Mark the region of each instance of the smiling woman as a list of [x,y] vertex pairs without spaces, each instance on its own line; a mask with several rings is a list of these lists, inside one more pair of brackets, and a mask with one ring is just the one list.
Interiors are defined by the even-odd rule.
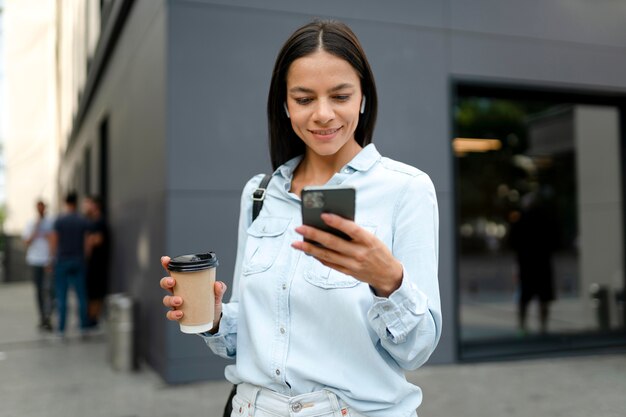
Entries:
[[[221,304],[226,285],[216,282],[215,321],[211,331],[200,334],[214,353],[237,361],[226,369],[226,377],[237,386],[231,416],[317,416],[414,417],[422,398],[421,390],[408,382],[400,370],[411,370],[423,365],[435,348],[441,334],[441,312],[437,274],[438,252],[438,214],[436,196],[432,182],[423,171],[381,156],[371,142],[376,118],[377,95],[371,70],[358,40],[346,25],[331,21],[315,21],[297,30],[278,53],[267,102],[271,158],[274,170],[269,186],[259,186],[264,175],[257,175],[245,185],[242,195],[233,295],[228,303]],[[354,188],[356,195],[355,221],[326,213],[320,215],[322,223],[350,237],[346,240],[319,228],[302,225],[301,197],[304,186],[325,185]],[[170,320],[181,320],[182,297],[167,295],[162,302],[173,309],[166,314]],[[263,208],[255,220],[251,220],[253,202],[250,196],[259,188],[265,188]],[[160,285],[169,291],[176,283],[172,277],[163,278]],[[167,270],[169,258],[163,257],[162,264]]]

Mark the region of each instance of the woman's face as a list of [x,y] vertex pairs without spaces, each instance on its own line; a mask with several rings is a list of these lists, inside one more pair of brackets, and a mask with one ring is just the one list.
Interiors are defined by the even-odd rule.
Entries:
[[359,119],[362,96],[359,75],[347,61],[321,50],[296,60],[291,65],[287,74],[287,105],[293,130],[304,141],[308,151],[312,151],[321,156],[336,155],[340,150],[350,148],[355,142],[354,135]]

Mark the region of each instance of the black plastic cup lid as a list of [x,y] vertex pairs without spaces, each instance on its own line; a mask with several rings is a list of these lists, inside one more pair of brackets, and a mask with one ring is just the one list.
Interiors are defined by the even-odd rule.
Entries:
[[218,261],[214,252],[209,252],[207,253],[184,255],[176,257],[170,260],[168,267],[169,271],[180,272],[191,272],[203,270],[218,266]]

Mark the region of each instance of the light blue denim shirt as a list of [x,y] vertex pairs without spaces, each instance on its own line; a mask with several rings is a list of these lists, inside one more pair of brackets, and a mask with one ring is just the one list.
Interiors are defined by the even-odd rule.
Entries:
[[322,265],[314,258],[292,248],[291,243],[302,238],[294,229],[301,224],[301,200],[290,191],[293,173],[302,157],[290,160],[274,171],[259,218],[251,223],[252,195],[263,175],[254,176],[244,187],[241,203],[237,255],[231,300],[225,304],[218,332],[214,335],[202,335],[209,347],[219,356],[236,359],[236,364],[226,367],[226,378],[233,383],[248,382],[290,396],[326,389],[335,393],[357,411],[372,417],[412,417],[422,400],[422,390],[406,381],[403,371],[417,368],[427,360],[435,348],[441,335],[441,313],[437,274],[438,258],[438,211],[435,190],[429,177],[418,169],[381,156],[371,143],[329,180],[328,185],[344,184],[356,188],[356,223],[374,234],[388,246],[404,268],[402,286],[387,298],[377,297],[367,284]]

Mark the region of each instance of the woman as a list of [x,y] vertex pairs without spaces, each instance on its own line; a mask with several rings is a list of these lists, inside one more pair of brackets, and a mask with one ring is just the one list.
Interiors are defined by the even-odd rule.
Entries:
[[[438,241],[438,214],[434,188],[428,176],[417,169],[381,156],[371,143],[377,110],[377,96],[371,69],[356,37],[346,25],[331,21],[315,21],[297,30],[287,41],[277,57],[269,92],[268,109],[271,160],[275,170],[267,190],[263,211],[253,223],[251,219],[252,201],[250,197],[259,184],[263,175],[254,176],[244,188],[241,201],[238,248],[231,302],[221,304],[226,285],[216,282],[216,319],[212,331],[201,335],[216,354],[237,361],[226,369],[227,380],[239,385],[233,403],[233,415],[276,416],[342,416],[411,417],[422,400],[421,389],[407,382],[402,371],[417,368],[425,362],[435,348],[442,330],[437,275]],[[357,194],[355,222],[328,214],[322,220],[352,237],[351,242],[314,228],[301,225],[300,193],[305,185],[352,185]],[[175,308],[183,303],[181,298],[167,295],[163,300],[169,320],[179,320],[183,314]],[[160,280],[163,288],[171,291],[175,281],[170,276]],[[320,243],[322,247],[303,242],[303,237]],[[166,270],[169,257],[161,259]]]

